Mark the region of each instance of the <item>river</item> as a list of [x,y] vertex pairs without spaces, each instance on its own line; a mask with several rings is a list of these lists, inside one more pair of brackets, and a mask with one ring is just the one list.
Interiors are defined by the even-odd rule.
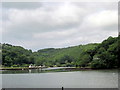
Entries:
[[4,71],[2,75],[2,87],[5,88],[62,88],[60,87],[69,88],[118,88],[118,74],[117,70],[93,70],[77,71],[63,72],[65,71],[57,72],[41,72],[38,70],[33,70],[27,71],[21,70],[23,71]]

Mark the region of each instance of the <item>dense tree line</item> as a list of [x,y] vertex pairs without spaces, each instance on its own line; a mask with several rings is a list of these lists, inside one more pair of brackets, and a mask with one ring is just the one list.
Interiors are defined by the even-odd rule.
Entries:
[[95,48],[92,52],[95,52],[93,56],[93,61],[92,59],[91,66],[94,68],[117,68],[118,66],[118,59],[119,49],[118,51],[119,47],[120,43],[119,45],[118,42],[120,39],[120,37],[116,38],[110,37],[108,39],[103,41],[100,45],[97,45],[99,46]]
[[32,51],[30,50],[24,49],[23,47],[17,46],[13,46],[9,44],[3,44],[2,47],[2,64],[5,66],[25,66],[25,65],[33,63],[34,65],[34,56],[32,55]]
[[118,43],[120,42],[120,37],[109,37],[109,38],[105,40],[101,43],[97,44],[97,43],[92,44],[82,45],[65,48],[60,48],[54,49],[56,48],[51,48],[39,50],[35,52],[32,52],[32,50],[28,50],[23,48],[24,47],[19,46],[15,46],[8,44],[0,44],[2,47],[2,65],[5,66],[9,67],[11,66],[16,67],[21,66],[19,67],[23,66],[23,67],[31,65],[29,64],[38,65],[44,65],[50,67],[58,66],[73,67],[84,67],[101,68],[117,68],[118,64],[118,56],[120,47]]

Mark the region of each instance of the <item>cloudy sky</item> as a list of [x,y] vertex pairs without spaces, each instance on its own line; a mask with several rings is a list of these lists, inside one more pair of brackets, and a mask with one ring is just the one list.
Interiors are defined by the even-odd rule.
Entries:
[[2,26],[0,26],[0,33],[2,33],[2,43],[8,43],[14,45],[18,45],[28,49],[32,49],[33,51],[45,48],[58,48],[72,46],[83,44],[94,43],[98,43],[107,38],[110,36],[116,37],[118,34],[118,9],[117,2],[70,2],[66,1],[68,2],[41,2],[37,3],[33,2],[8,2],[4,2],[2,5],[2,18],[0,16],[0,22],[2,20]]

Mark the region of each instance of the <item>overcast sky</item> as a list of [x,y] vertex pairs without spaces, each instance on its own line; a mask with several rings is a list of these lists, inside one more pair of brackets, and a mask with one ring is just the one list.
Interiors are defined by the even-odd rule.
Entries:
[[59,48],[73,46],[83,44],[94,43],[98,43],[102,41],[110,36],[116,37],[118,34],[118,9],[117,2],[70,2],[66,1],[68,2],[41,2],[37,3],[31,2],[24,3],[26,2],[17,2],[19,3],[11,2],[7,2],[3,3],[2,10],[2,18],[0,16],[0,24],[2,19],[3,28],[0,25],[0,34],[1,32],[3,37],[2,39],[2,43],[8,43],[14,45],[18,45],[28,49],[32,49],[33,51],[45,48]]

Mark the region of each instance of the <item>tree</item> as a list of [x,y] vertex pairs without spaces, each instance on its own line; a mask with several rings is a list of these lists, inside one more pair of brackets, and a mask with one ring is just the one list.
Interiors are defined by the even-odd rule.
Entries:
[[77,60],[77,66],[81,67],[85,67],[88,66],[88,65],[91,60],[91,58],[89,54],[83,54],[82,57],[81,56],[78,62]]

